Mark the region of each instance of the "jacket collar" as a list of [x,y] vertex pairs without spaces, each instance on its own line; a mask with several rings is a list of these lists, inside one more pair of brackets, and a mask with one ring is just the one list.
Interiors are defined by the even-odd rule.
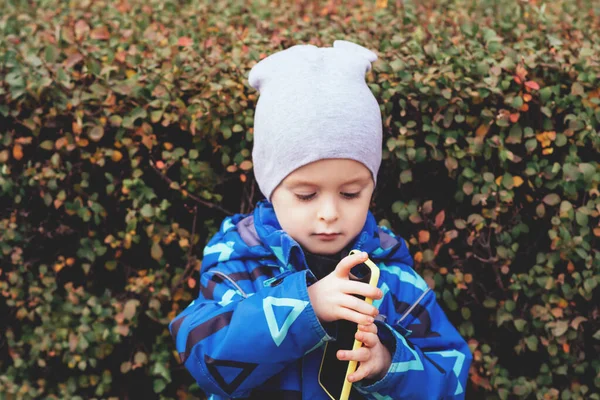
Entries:
[[[255,230],[259,240],[263,246],[269,249],[272,254],[276,257],[281,267],[290,270],[299,270],[307,268],[306,257],[299,243],[296,241],[283,230],[276,217],[272,203],[262,199],[257,205],[253,213],[253,221]],[[364,251],[370,254],[376,253],[380,246],[379,233],[377,224],[375,219],[371,212],[369,211],[364,225],[360,233],[349,244],[345,250],[346,253],[353,249]]]

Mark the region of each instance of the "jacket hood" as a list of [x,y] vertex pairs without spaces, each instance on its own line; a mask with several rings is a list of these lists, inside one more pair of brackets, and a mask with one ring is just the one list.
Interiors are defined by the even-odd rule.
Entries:
[[[282,229],[276,217],[272,203],[266,200],[259,201],[251,214],[238,214],[225,218],[218,233],[210,240],[204,250],[204,258],[202,264],[202,270],[208,270],[220,262],[237,260],[244,261],[251,259],[264,262],[269,265],[276,266],[282,271],[299,271],[307,268],[305,256],[300,244],[296,241]],[[369,210],[364,226],[360,233],[349,244],[346,249],[348,252],[353,249],[367,252],[371,260],[376,263],[381,260],[388,262],[397,262],[412,266],[413,262],[404,240],[398,237],[387,228],[378,226],[374,217]]]

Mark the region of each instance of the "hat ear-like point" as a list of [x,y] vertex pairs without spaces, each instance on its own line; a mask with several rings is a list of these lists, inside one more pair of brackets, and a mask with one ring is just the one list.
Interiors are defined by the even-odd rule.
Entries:
[[344,40],[336,40],[332,46],[337,49],[342,49],[348,51],[366,58],[370,63],[375,62],[378,58],[377,54],[370,50],[362,46],[352,42]]

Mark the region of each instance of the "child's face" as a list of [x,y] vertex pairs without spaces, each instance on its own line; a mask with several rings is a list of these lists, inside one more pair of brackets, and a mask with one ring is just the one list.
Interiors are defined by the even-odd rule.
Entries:
[[326,159],[317,161],[299,168],[287,176],[273,192],[271,198],[277,218],[283,230],[310,252],[317,254],[335,254],[339,252],[359,234],[365,223],[374,186],[370,171],[361,163],[348,159]]

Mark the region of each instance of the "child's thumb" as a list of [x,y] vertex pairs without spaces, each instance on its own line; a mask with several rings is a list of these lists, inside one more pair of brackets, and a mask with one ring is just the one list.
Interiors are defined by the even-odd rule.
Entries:
[[335,272],[336,276],[342,278],[348,278],[351,270],[353,267],[367,260],[368,256],[367,252],[358,252],[345,257],[341,260],[336,267]]

